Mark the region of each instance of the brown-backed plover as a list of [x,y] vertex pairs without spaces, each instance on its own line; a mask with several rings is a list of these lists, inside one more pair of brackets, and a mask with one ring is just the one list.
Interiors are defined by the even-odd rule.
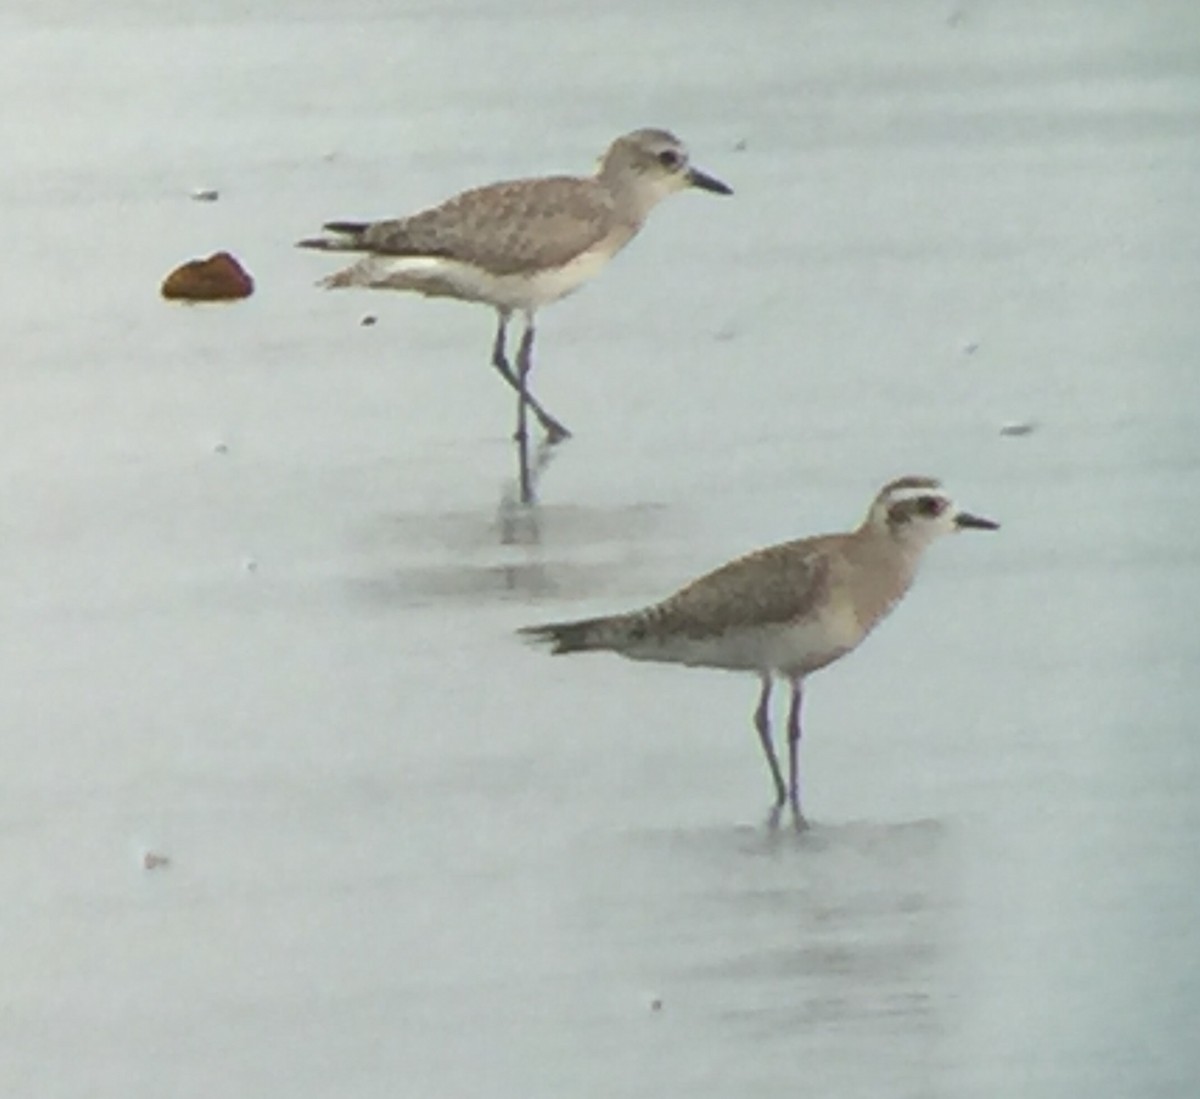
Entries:
[[[879,491],[862,523],[853,531],[801,539],[761,549],[732,561],[694,581],[661,602],[630,613],[528,627],[520,633],[551,645],[554,654],[607,649],[630,659],[755,672],[763,683],[753,720],[772,776],[776,797],[770,820],[775,824],[785,803],[790,803],[796,824],[802,827],[798,769],[803,684],[807,676],[854,650],[909,590],[924,550],[939,536],[963,529],[996,530],[999,524],[959,510],[934,478],[909,476],[890,482]],[[772,740],[768,710],[773,676],[787,680],[792,688],[788,720],[788,778],[785,783]]]
[[[492,352],[492,364],[519,396],[517,437],[524,441],[527,408],[533,411],[552,442],[567,437],[569,431],[528,392],[536,310],[570,293],[597,274],[639,231],[651,209],[668,195],[691,187],[730,195],[729,186],[690,165],[687,148],[671,132],[655,129],[640,129],[617,138],[605,152],[594,176],[556,176],[495,183],[464,192],[437,206],[404,218],[372,222],[338,221],[324,225],[330,236],[299,241],[299,247],[366,253],[363,259],[323,280],[326,287],[367,287],[413,291],[432,297],[448,297],[491,305],[499,314]],[[506,353],[507,325],[514,311],[523,313],[525,324],[513,370]]]

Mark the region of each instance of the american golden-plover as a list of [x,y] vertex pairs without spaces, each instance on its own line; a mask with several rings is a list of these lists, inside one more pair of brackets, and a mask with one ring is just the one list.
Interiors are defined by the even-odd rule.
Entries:
[[[753,719],[777,795],[770,818],[773,825],[788,802],[797,826],[802,826],[798,765],[803,684],[807,676],[854,650],[908,591],[924,551],[939,536],[963,529],[996,530],[999,524],[959,510],[934,478],[909,476],[890,482],[879,491],[862,523],[853,531],[795,540],[752,552],[698,578],[661,602],[630,613],[528,627],[520,633],[552,646],[552,652],[613,651],[629,659],[756,672],[763,683]],[[785,782],[772,740],[769,711],[772,680],[776,675],[791,683],[791,700],[788,715],[788,778]]]
[[[404,218],[372,222],[336,221],[323,226],[331,235],[297,242],[303,248],[366,253],[362,259],[323,280],[323,286],[394,289],[487,304],[497,309],[498,321],[490,362],[518,394],[517,439],[526,439],[526,409],[532,410],[552,442],[568,437],[569,431],[528,392],[536,310],[574,291],[598,273],[641,229],[649,212],[666,196],[691,187],[730,195],[729,186],[690,165],[687,148],[671,132],[655,129],[640,129],[617,138],[605,152],[594,175],[533,178],[491,184],[463,192],[437,206]],[[507,354],[507,326],[514,311],[523,314],[525,325],[513,369]]]

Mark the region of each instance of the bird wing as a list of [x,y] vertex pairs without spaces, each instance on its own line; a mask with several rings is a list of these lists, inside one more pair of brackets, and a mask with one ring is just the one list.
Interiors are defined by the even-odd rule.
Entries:
[[372,223],[357,238],[363,250],[383,255],[440,257],[476,264],[495,274],[517,274],[540,268],[562,266],[606,237],[613,223],[613,204],[607,190],[591,179],[571,177],[548,177],[493,184],[467,191],[439,205],[406,218]]
[[831,567],[827,551],[834,536],[824,536],[772,546],[740,557],[701,577],[643,613],[646,634],[682,635],[698,639],[718,635],[740,628],[796,622],[810,616],[829,592]]

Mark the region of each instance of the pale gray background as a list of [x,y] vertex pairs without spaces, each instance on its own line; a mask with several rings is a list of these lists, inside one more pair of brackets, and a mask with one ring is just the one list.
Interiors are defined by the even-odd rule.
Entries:
[[[169,3],[37,1],[0,8],[4,374],[1,431],[0,1092],[12,1097],[511,1096],[1133,1097],[1192,1097],[1200,1086],[1197,741],[1200,257],[1200,6],[1063,0],[719,3]],[[598,659],[552,661],[512,637],[519,624],[639,604],[745,548],[855,522],[882,480],[931,471],[1004,530],[938,545],[911,600],[861,652],[811,683],[804,765],[813,833],[772,839],[761,828],[770,790],[749,722],[753,680]],[[737,196],[674,198],[596,284],[544,314],[536,388],[577,434],[547,470],[535,519],[510,521],[512,400],[486,363],[492,318],[478,307],[312,288],[333,263],[290,246],[326,218],[398,214],[492,177],[588,169],[613,135],[642,124],[673,127]],[[174,264],[224,246],[242,256],[260,284],[249,303],[208,309],[164,305],[156,286]],[[141,870],[146,847],[170,854],[169,869]],[[215,205],[188,200],[197,185],[221,189]],[[1015,420],[1036,421],[1032,436],[1000,437]]]

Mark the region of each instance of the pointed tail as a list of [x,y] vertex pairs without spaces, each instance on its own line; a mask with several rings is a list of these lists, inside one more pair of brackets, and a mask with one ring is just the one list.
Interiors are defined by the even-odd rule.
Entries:
[[551,653],[556,655],[587,651],[623,651],[632,641],[637,640],[636,616],[627,614],[523,627],[518,631],[519,635],[536,644],[549,644]]
[[366,222],[357,222],[340,221],[325,223],[323,230],[336,235],[323,237],[309,238],[297,242],[296,247],[320,250],[343,251],[360,251],[364,249],[363,236],[371,224]]

